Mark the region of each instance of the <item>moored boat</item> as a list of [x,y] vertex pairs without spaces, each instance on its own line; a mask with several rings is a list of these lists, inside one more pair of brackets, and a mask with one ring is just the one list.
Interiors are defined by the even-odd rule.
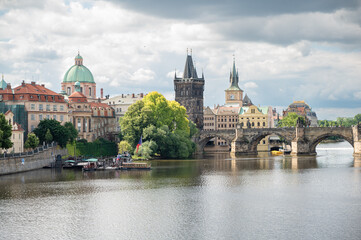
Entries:
[[150,170],[151,168],[151,166],[146,163],[138,163],[133,162],[129,163],[122,163],[121,168],[119,169],[124,170]]

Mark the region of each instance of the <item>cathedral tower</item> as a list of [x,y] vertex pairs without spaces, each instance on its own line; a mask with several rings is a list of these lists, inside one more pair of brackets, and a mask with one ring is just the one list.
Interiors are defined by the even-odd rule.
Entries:
[[197,72],[193,64],[192,55],[189,55],[187,51],[187,55],[185,67],[182,78],[178,78],[175,73],[174,82],[175,96],[175,100],[185,107],[187,110],[187,114],[190,120],[191,120],[196,124],[197,128],[202,129],[203,127],[203,98],[204,86],[205,82],[203,72],[201,78],[198,78]]

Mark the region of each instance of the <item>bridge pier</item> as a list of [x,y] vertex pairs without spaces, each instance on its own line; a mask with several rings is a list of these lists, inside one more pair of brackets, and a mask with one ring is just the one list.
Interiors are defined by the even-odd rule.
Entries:
[[361,157],[361,125],[359,124],[357,125],[352,127],[353,139],[354,152],[354,156],[359,157]]
[[295,139],[291,142],[292,152],[291,150],[291,155],[314,155],[317,153],[311,153],[310,145],[309,141],[306,140],[305,135],[305,128],[303,127],[296,127],[295,130],[296,135]]

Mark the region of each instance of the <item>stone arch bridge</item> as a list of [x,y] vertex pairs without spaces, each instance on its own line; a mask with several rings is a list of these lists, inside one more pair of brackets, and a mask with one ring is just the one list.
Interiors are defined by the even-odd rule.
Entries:
[[283,138],[286,142],[292,146],[292,155],[312,155],[316,154],[316,147],[320,142],[328,137],[333,136],[341,137],[350,143],[354,148],[354,155],[361,156],[361,125],[350,127],[306,127],[284,128],[248,128],[244,129],[240,128],[229,130],[201,131],[199,135],[195,140],[198,153],[202,152],[207,142],[214,137],[219,137],[231,143],[231,152],[237,154],[257,154],[257,146],[260,140],[269,135],[275,134]]

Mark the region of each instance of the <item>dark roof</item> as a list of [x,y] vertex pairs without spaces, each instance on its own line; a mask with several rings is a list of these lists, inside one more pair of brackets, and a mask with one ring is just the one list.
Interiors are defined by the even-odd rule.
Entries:
[[191,55],[187,55],[185,67],[183,74],[183,78],[198,78],[196,70],[194,67],[192,57]]
[[252,101],[251,100],[248,96],[247,94],[246,94],[243,100],[243,106],[248,106],[253,105]]

